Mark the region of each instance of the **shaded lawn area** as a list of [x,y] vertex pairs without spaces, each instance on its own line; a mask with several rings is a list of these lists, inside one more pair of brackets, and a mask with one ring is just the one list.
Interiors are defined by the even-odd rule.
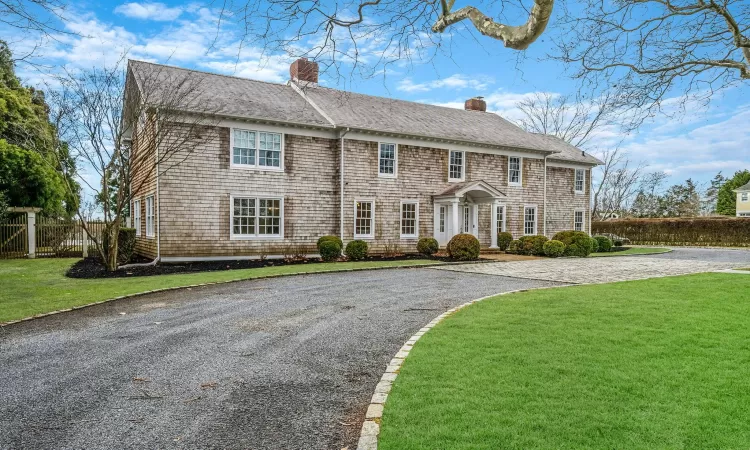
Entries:
[[667,248],[651,247],[631,247],[626,250],[603,253],[591,253],[590,256],[593,257],[610,257],[619,256],[638,255],[657,254],[670,252],[671,250]]
[[750,443],[750,388],[750,278],[729,274],[702,274],[601,285],[568,287],[501,296],[472,305],[439,324],[419,340],[404,363],[387,401],[381,428],[380,449],[439,449],[564,448],[570,449],[639,448],[747,448]]
[[411,265],[436,264],[431,260],[408,260],[319,263],[258,268],[130,278],[86,279],[72,279],[64,276],[65,271],[79,259],[73,258],[67,259],[36,259],[0,260],[0,323],[31,316],[42,313],[79,306],[120,296],[158,289],[213,282],[228,281],[287,274],[324,272],[347,269],[358,269],[392,267]]

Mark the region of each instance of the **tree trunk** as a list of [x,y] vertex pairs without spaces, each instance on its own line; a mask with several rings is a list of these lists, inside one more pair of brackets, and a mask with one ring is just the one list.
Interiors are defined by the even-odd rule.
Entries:
[[120,224],[120,218],[117,216],[107,231],[108,233],[105,264],[108,272],[112,272],[116,270],[118,265],[118,239]]

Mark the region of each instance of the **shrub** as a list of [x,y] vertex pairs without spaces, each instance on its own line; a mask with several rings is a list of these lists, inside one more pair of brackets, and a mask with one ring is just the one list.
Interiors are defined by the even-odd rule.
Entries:
[[565,245],[563,242],[555,240],[550,240],[545,242],[543,247],[545,255],[549,257],[559,257],[563,255],[565,250]]
[[437,240],[433,238],[429,237],[423,237],[418,240],[417,247],[417,251],[421,254],[428,256],[430,256],[437,252],[439,248],[439,244]]
[[346,245],[344,253],[349,259],[354,261],[361,260],[367,257],[368,253],[368,245],[366,241],[360,240],[353,240]]
[[562,231],[564,232],[559,232],[553,236],[553,240],[561,241],[565,246],[564,256],[575,256],[584,257],[589,255],[592,251],[593,247],[592,240],[587,233],[580,231]]
[[507,253],[516,254],[520,254],[521,249],[522,245],[520,240],[512,240],[509,244],[508,248],[506,251]]
[[447,246],[447,250],[450,257],[455,260],[464,261],[474,260],[478,259],[480,250],[480,243],[476,237],[467,233],[462,233],[454,236],[449,242]]
[[521,244],[520,249],[520,254],[528,255],[543,256],[544,252],[543,248],[544,244],[549,239],[542,235],[533,235],[531,236],[524,236],[519,239]]
[[615,247],[622,247],[623,245],[623,241],[619,239],[617,239],[613,241],[614,248]]
[[598,252],[610,252],[613,245],[612,241],[607,237],[605,236],[596,236],[593,238],[597,241],[598,245]]
[[329,262],[337,260],[341,255],[342,248],[337,241],[331,239],[322,241],[318,246],[319,252],[323,261]]
[[118,264],[125,264],[130,261],[134,252],[136,239],[136,228],[120,228],[118,235]]
[[507,250],[510,243],[513,239],[511,233],[505,232],[500,232],[499,234],[498,232],[497,242],[498,248],[503,251]]
[[342,240],[337,236],[331,235],[324,235],[326,236],[321,236],[318,240],[316,245],[319,251],[320,251],[322,243],[326,241],[333,241],[337,243],[340,249],[343,249],[344,247]]
[[595,253],[599,251],[599,243],[596,239],[592,238],[592,253]]

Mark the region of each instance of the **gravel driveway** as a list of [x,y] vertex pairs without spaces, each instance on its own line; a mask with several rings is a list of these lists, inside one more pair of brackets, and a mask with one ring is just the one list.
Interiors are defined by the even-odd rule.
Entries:
[[443,271],[454,271],[530,279],[580,284],[613,282],[715,271],[750,266],[750,250],[715,249],[675,248],[671,253],[652,255],[607,257],[543,259],[524,261],[501,262],[484,264],[442,266],[434,268]]
[[0,329],[0,448],[107,448],[158,448],[329,449],[354,448],[367,404],[386,365],[407,338],[438,314],[467,300],[514,289],[553,285],[548,282],[423,269],[399,269],[351,273],[310,275],[243,282],[157,294],[105,304],[19,324]]

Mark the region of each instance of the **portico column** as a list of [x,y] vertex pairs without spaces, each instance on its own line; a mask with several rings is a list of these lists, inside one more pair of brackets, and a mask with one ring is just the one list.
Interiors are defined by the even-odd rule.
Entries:
[[455,198],[452,202],[452,223],[453,221],[452,228],[452,235],[459,234],[459,200]]
[[490,248],[498,248],[497,241],[497,223],[498,219],[497,214],[498,206],[496,201],[491,202],[491,223],[490,227],[491,239],[491,243]]

